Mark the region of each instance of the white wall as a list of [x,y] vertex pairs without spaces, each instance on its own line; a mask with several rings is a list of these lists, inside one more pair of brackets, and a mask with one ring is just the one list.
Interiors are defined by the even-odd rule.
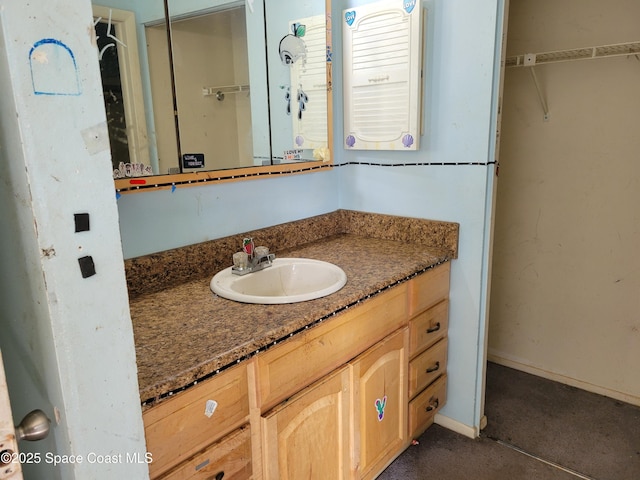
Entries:
[[[550,118],[546,123],[529,71],[517,68],[507,70],[505,80],[500,180],[498,192],[489,340],[491,358],[499,362],[640,405],[640,377],[636,368],[640,361],[640,269],[640,165],[637,159],[640,143],[636,128],[640,103],[640,63],[634,56],[563,63],[537,67],[537,74],[549,106]],[[511,0],[507,55],[514,55],[636,41],[640,41],[640,3],[629,0],[617,0],[606,4],[593,0],[542,1],[536,0]]]

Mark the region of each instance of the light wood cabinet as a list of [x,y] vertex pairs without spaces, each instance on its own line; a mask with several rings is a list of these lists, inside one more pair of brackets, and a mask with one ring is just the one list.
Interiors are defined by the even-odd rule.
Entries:
[[407,286],[402,284],[379,295],[303,333],[297,335],[257,356],[256,360],[258,372],[258,393],[262,411],[268,409],[352,359],[357,355],[407,323]]
[[248,383],[246,365],[239,364],[151,408],[143,413],[147,451],[152,454],[152,461],[149,465],[150,477],[155,479],[238,428],[249,421]]
[[421,433],[433,423],[434,416],[446,401],[446,387],[449,263],[445,263],[377,295],[213,377],[145,411],[143,415],[148,450],[154,457],[149,467],[151,479],[163,478],[172,480],[229,478],[234,479],[296,480],[301,479],[373,479]]
[[326,378],[309,387],[277,407],[262,418],[263,438],[264,478],[268,480],[331,479],[337,480],[350,478],[350,462],[352,447],[350,432],[351,417],[350,398],[350,377],[348,367],[343,367]]
[[409,317],[412,318],[416,315],[435,305],[449,296],[450,272],[450,265],[448,261],[422,274],[417,276],[408,282],[409,307]]
[[351,365],[354,382],[353,388],[355,431],[356,437],[355,468],[359,478],[371,478],[385,468],[392,459],[403,449],[407,442],[407,355],[408,329],[404,328],[360,356]]
[[409,438],[419,437],[433,422],[436,414],[446,402],[446,372],[448,349],[447,331],[448,327],[448,300],[450,265],[446,263],[412,280],[409,285],[409,368],[408,372],[409,420]]
[[427,349],[438,341],[447,336],[448,322],[448,300],[445,299],[434,306],[418,314],[409,320],[410,336],[410,354],[412,357]]
[[441,375],[446,372],[447,356],[447,343],[446,339],[441,339],[438,343],[413,359],[411,361],[409,365],[409,397],[412,398],[418,393],[432,383]]
[[228,435],[196,455],[162,477],[165,480],[247,480],[252,478],[251,445],[250,426],[246,425]]
[[411,437],[417,437],[427,429],[433,423],[435,415],[440,408],[446,403],[446,375],[441,375],[435,382],[412,399],[409,404],[409,431]]

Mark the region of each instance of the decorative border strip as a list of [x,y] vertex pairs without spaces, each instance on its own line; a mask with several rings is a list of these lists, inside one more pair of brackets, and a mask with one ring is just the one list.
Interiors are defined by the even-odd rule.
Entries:
[[256,355],[269,349],[296,335],[305,331],[312,327],[317,325],[336,315],[353,307],[379,294],[416,277],[446,262],[447,261],[441,261],[417,271],[399,280],[361,298],[294,331],[254,351],[239,358],[235,361],[219,368],[214,371],[207,374],[184,386],[145,400],[141,403],[142,407],[150,406],[162,400],[184,391],[194,386],[203,381],[207,380],[232,367],[255,356]]
[[[482,166],[499,165],[498,161],[482,162],[423,162],[401,163],[384,163],[370,162],[350,161],[345,163],[335,164],[322,164],[310,166],[306,166],[298,169],[289,169],[281,171],[253,171],[241,174],[229,174],[217,176],[209,176],[201,178],[191,178],[183,180],[174,180],[163,183],[153,183],[135,184],[125,188],[117,188],[116,193],[128,193],[148,189],[171,188],[172,190],[179,186],[208,183],[249,179],[279,175],[291,175],[347,166],[355,165],[385,167],[439,166]],[[143,179],[146,177],[139,177]]]

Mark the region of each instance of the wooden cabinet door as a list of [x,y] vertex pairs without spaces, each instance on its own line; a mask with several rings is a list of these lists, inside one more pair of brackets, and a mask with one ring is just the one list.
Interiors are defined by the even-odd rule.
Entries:
[[357,469],[359,478],[373,478],[405,447],[407,440],[407,363],[408,329],[404,328],[361,355],[351,365],[353,374],[356,424],[356,446],[360,445]]
[[295,396],[279,405],[262,417],[264,473],[264,479],[278,480],[345,479],[350,477],[350,463],[352,448],[350,433],[351,410],[350,401],[350,383],[349,370],[346,366],[305,389]]

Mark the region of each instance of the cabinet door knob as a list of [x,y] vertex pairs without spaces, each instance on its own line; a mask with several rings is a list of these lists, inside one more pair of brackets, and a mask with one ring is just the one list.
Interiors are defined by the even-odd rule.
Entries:
[[441,326],[440,322],[437,322],[436,325],[433,326],[427,329],[426,332],[428,334],[433,333],[437,331],[441,328]]
[[439,404],[439,399],[437,398],[431,402],[426,408],[426,411],[429,412],[434,410],[438,408]]
[[426,373],[432,373],[440,369],[440,363],[441,362],[437,361],[434,366],[431,367],[426,369]]
[[225,474],[224,471],[220,471],[222,472],[219,472],[215,475],[214,480],[222,480]]

